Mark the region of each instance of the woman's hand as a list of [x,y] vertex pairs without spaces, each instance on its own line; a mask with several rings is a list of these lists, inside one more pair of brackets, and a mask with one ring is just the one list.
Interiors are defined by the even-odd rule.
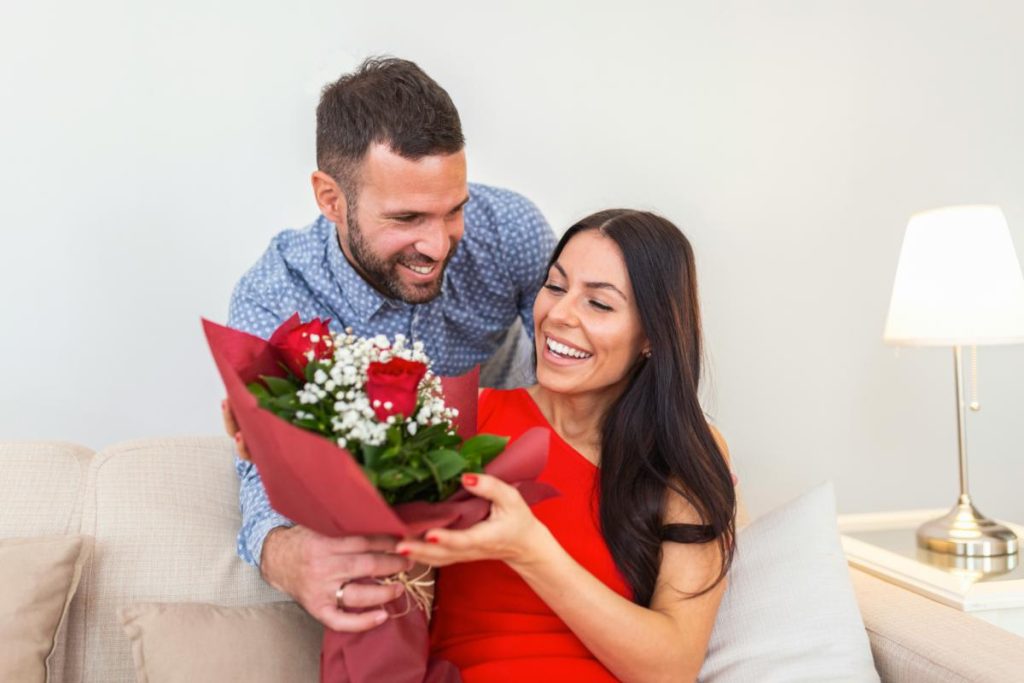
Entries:
[[404,540],[396,546],[396,552],[409,557],[418,562],[438,567],[460,562],[483,560],[502,560],[514,567],[532,562],[543,552],[544,540],[551,537],[549,531],[533,514],[518,490],[495,477],[484,474],[463,474],[462,485],[472,494],[491,501],[491,511],[488,518],[465,530],[432,529],[425,534],[425,541]]

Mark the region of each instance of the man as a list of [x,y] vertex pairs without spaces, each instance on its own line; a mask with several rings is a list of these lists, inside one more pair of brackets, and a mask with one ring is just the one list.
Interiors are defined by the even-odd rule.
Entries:
[[[437,374],[456,376],[483,362],[482,383],[505,387],[529,383],[532,352],[532,303],[546,275],[546,263],[556,241],[550,228],[532,203],[511,191],[467,183],[464,142],[458,113],[446,92],[413,63],[396,59],[371,59],[324,89],[317,111],[317,171],[312,174],[313,193],[322,215],[310,227],[279,233],[259,261],[241,278],[232,295],[228,325],[267,338],[279,324],[297,312],[303,320],[330,317],[332,329],[350,327],[360,336],[401,334],[424,343]],[[239,556],[260,568],[266,581],[293,597],[329,629],[360,632],[382,623],[388,617],[379,607],[401,594],[396,586],[349,582],[366,576],[387,576],[408,568],[408,560],[392,553],[394,538],[328,538],[292,523],[271,508],[258,472],[251,463],[237,460],[243,523],[238,540]],[[236,431],[228,411],[229,431]]]

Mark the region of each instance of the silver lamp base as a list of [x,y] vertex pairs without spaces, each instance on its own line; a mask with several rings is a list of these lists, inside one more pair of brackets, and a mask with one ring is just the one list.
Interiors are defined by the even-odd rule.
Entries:
[[1011,530],[995,521],[987,518],[977,511],[966,496],[962,496],[960,501],[944,516],[927,522],[919,527],[916,534],[918,545],[934,552],[967,557],[988,557],[1017,554],[1019,549],[1018,538]]
[[1018,567],[1020,559],[1020,553],[987,557],[958,556],[951,554],[933,552],[927,549],[918,547],[916,556],[920,562],[942,569],[953,575],[975,581],[979,581],[985,578],[1003,575],[1012,572]]

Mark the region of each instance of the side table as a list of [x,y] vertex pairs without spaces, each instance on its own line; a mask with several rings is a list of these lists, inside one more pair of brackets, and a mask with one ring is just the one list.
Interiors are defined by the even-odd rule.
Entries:
[[[1020,554],[998,558],[958,558],[918,548],[914,532],[921,523],[945,514],[945,509],[839,515],[838,522],[844,552],[850,565],[888,581],[979,618],[1017,635],[1024,636],[1024,568]],[[1024,526],[1007,524],[1020,538],[1024,539]]]

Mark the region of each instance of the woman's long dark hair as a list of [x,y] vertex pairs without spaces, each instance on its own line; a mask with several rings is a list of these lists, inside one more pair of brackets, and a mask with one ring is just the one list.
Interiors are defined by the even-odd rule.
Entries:
[[[571,227],[560,239],[551,259],[553,265],[571,238],[582,231],[594,230],[617,243],[625,261],[643,329],[650,346],[650,358],[640,358],[622,395],[610,406],[602,422],[599,517],[602,532],[616,565],[632,589],[635,603],[649,606],[661,563],[661,544],[665,541],[684,543],[718,542],[723,563],[714,582],[690,597],[706,593],[724,578],[732,561],[735,532],[735,492],[728,466],[714,438],[698,398],[702,359],[701,328],[694,259],[691,246],[680,230],[666,219],[648,212],[614,209],[594,213]],[[687,500],[699,516],[703,524],[665,524],[667,493],[671,489]]]

